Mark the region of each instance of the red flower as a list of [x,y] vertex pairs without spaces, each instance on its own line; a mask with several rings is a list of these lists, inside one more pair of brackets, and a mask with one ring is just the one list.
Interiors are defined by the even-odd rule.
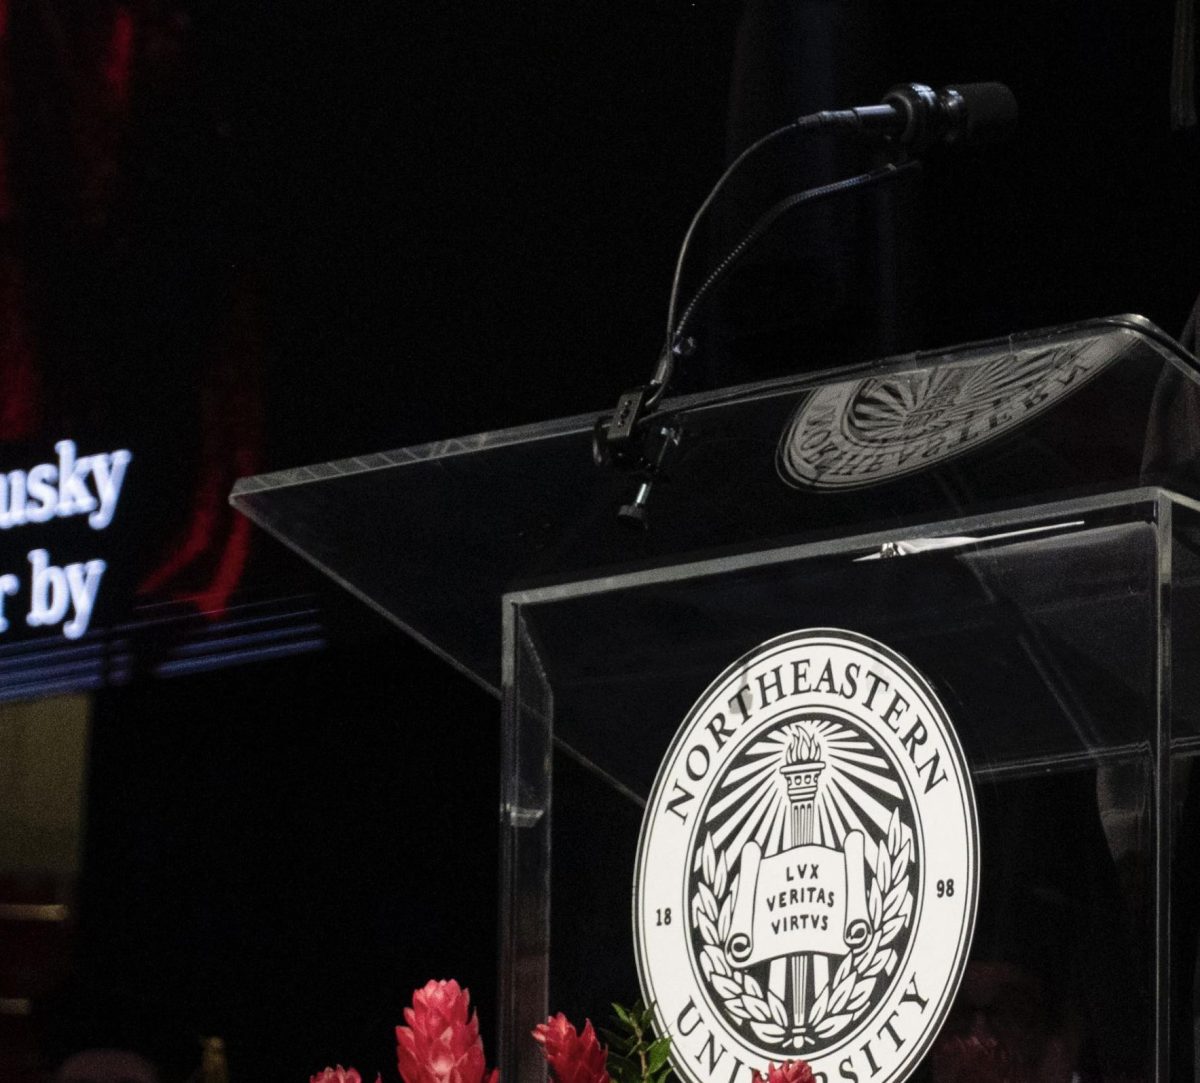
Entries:
[[[311,1076],[310,1083],[361,1083],[360,1074],[353,1068],[346,1069],[339,1065],[336,1069],[327,1067],[324,1071]],[[379,1083],[379,1077],[375,1083]]]
[[469,992],[452,981],[430,981],[414,993],[412,1007],[403,1011],[408,1026],[396,1027],[398,1068],[405,1083],[497,1083],[498,1072],[485,1073],[485,1058],[476,1015],[469,1012]]
[[609,1076],[606,1069],[607,1053],[599,1044],[590,1021],[586,1019],[583,1033],[579,1033],[561,1012],[534,1028],[533,1037],[543,1048],[543,1052],[559,1083],[609,1083]]
[[814,1075],[809,1065],[804,1060],[789,1060],[779,1065],[769,1064],[767,1077],[762,1076],[756,1069],[753,1073],[753,1083],[814,1083]]

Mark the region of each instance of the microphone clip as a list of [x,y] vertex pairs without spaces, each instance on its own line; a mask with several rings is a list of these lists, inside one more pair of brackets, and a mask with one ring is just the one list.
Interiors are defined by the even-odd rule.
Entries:
[[617,519],[625,525],[644,530],[647,526],[648,504],[653,486],[662,474],[672,454],[682,441],[683,427],[679,419],[672,415],[655,416],[652,422],[645,406],[651,387],[643,386],[623,394],[618,402],[617,410],[611,418],[598,417],[593,432],[593,458],[597,465],[612,468],[637,480],[638,486],[631,501],[620,506]]
[[696,351],[696,340],[676,332],[668,348],[664,349],[650,383],[628,390],[621,395],[611,416],[602,416],[597,419],[593,435],[593,456],[597,466],[611,466],[624,471],[641,469],[640,463],[646,458],[639,438],[644,424],[656,409],[659,401],[669,388],[676,362],[688,358]]

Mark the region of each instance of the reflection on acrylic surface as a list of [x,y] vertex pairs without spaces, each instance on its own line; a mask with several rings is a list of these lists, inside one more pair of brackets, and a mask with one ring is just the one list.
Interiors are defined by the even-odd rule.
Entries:
[[974,947],[957,996],[920,1078],[943,1083],[1124,1083],[1147,1078],[1152,998],[1148,984],[1148,915],[1143,890],[1120,877],[1118,862],[1126,841],[1106,829],[1116,805],[1133,807],[1145,799],[1145,770],[1134,762],[1105,769],[1013,780],[978,788],[982,841],[981,905]]
[[1017,964],[973,962],[968,965],[957,1000],[932,1052],[933,1078],[937,1083],[1068,1083],[1076,1078],[1080,1040],[1080,1020],[1072,1013],[1048,1001],[1037,977]]
[[139,1054],[130,1051],[115,1049],[91,1049],[72,1055],[54,1075],[52,1083],[159,1083],[159,1077],[152,1064]]

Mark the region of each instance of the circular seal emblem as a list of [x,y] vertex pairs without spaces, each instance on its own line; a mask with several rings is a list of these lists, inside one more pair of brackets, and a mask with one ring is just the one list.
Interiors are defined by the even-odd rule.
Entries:
[[821,386],[804,401],[783,433],[777,459],[780,476],[795,487],[831,491],[847,490],[894,480],[950,459],[1001,436],[1057,404],[1111,364],[1128,345],[1124,342],[1115,346],[1107,337],[1097,337],[1060,346],[1032,348]]
[[825,1080],[903,1080],[926,1053],[957,991],[973,934],[978,890],[978,833],[973,791],[956,734],[928,682],[905,659],[880,643],[851,632],[815,628],[773,638],[734,663],[710,685],[685,718],[659,770],[641,829],[634,882],[634,931],[642,993],[672,1041],[673,1067],[690,1083],[745,1083],[750,1069],[801,1057]]

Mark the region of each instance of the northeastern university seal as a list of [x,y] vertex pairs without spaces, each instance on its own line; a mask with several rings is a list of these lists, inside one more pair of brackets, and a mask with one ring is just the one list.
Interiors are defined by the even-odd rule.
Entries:
[[840,492],[892,481],[961,455],[1006,434],[1057,405],[1111,365],[1129,344],[1116,346],[1103,336],[1055,347],[1038,347],[999,354],[981,361],[975,359],[825,385],[814,390],[800,406],[783,435],[776,458],[782,480],[795,487]]
[[802,1057],[819,1079],[888,1083],[906,1078],[929,1049],[957,991],[974,930],[978,885],[978,834],[973,792],[961,750],[946,713],[928,683],[905,659],[883,645],[851,632],[816,629],[788,633],[757,647],[718,677],[688,713],[660,768],[642,824],[634,884],[634,931],[642,993],[672,1041],[672,1064],[689,1083],[745,1083],[751,1069]]

